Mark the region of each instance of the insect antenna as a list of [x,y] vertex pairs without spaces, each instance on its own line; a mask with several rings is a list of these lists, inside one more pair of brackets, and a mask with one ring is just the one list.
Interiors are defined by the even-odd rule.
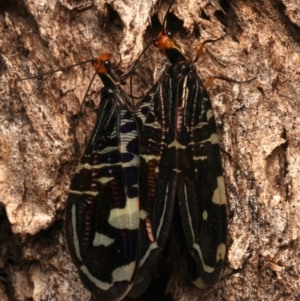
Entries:
[[110,68],[110,70],[113,70],[118,69],[119,65],[120,67],[121,61],[121,55],[119,52],[119,59],[117,63],[112,65]]
[[163,30],[165,33],[166,29],[166,26],[168,13],[169,13],[171,8],[173,5],[175,1],[176,0],[173,0],[169,6],[165,14],[165,16],[163,22]]
[[[47,75],[50,75],[60,71],[65,71],[77,66],[83,65],[87,63],[89,63],[93,61],[93,59],[90,59],[79,63],[73,64],[69,66],[54,70],[43,73],[36,75],[23,78],[15,80],[17,81],[15,82],[19,82],[31,79],[40,79]],[[73,131],[74,135],[74,142],[75,154],[79,154],[79,143],[76,137],[76,130],[79,122],[79,118],[77,116],[75,123]],[[84,101],[93,82],[97,73],[95,72],[87,88],[82,101],[81,106],[80,104],[79,116],[82,115],[84,105]]]
[[[156,39],[155,37],[154,39],[149,42],[144,49],[135,62],[133,66],[133,68],[134,68],[142,56],[146,51],[153,43]],[[166,28],[167,16],[169,12],[175,1],[176,0],[173,0],[169,6],[166,12],[163,22],[163,29],[165,32]]]
[[71,68],[88,63],[92,61],[92,59],[89,59],[89,60],[82,62],[71,65],[67,67],[65,67],[51,71],[50,71],[40,74],[33,76],[28,77],[15,80],[18,81],[16,82],[23,81],[30,79],[34,79],[39,78],[39,79],[46,75],[48,75],[61,71],[65,71]]
[[[137,68],[136,66],[139,61],[144,54],[147,50],[153,43],[154,39],[150,41],[143,50],[141,54],[138,57],[133,65],[132,70],[136,70]],[[176,0],[173,0],[169,6],[166,12],[163,22],[163,27],[164,31],[166,30],[166,26],[167,16],[169,12],[175,1]],[[130,81],[130,93],[132,96],[132,78]],[[145,60],[142,64],[138,65],[140,66],[149,60]],[[140,98],[139,96],[138,98]]]

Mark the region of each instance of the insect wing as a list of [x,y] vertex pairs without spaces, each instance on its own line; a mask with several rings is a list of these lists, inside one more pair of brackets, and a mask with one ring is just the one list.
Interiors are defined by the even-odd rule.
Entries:
[[194,66],[184,62],[183,65],[179,63],[166,69],[160,80],[149,92],[143,100],[137,113],[140,131],[140,153],[141,161],[140,184],[141,189],[140,194],[141,210],[145,216],[141,223],[141,232],[140,261],[137,281],[141,280],[151,271],[163,248],[167,238],[172,220],[174,235],[179,251],[187,267],[189,276],[196,286],[203,288],[216,283],[222,268],[226,251],[226,194],[214,115],[209,97],[198,75]]
[[68,248],[72,258],[79,270],[80,278],[90,291],[98,298],[102,300],[120,300],[127,293],[134,281],[138,256],[139,226],[138,178],[139,170],[139,142],[137,125],[133,116],[126,104],[124,104],[125,94],[116,87],[114,91],[103,87],[101,104],[99,110],[96,126],[75,174],[72,180],[66,210],[66,233]]
[[[180,252],[186,264],[190,278],[197,287],[204,288],[215,283],[219,276],[225,258],[226,248],[226,194],[224,180],[222,174],[222,167],[215,121],[211,104],[209,97],[194,67],[187,75],[177,79],[173,78],[172,85],[176,91],[173,95],[178,99],[174,102],[178,104],[177,111],[177,167],[178,173],[177,196],[178,205],[175,209],[173,224],[174,235]],[[180,210],[180,215],[176,212],[176,208]]]
[[140,135],[140,195],[141,211],[144,217],[141,221],[141,232],[140,255],[139,270],[136,282],[142,281],[152,269],[155,263],[159,257],[164,246],[169,233],[172,218],[174,197],[175,192],[174,183],[164,169],[165,155],[167,150],[168,116],[166,101],[166,92],[164,88],[164,83],[169,79],[163,74],[161,78],[150,90],[142,101],[136,114],[139,121]]

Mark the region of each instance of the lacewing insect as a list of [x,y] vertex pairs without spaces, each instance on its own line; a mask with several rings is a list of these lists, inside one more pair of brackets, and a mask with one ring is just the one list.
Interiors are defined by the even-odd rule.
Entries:
[[140,221],[138,176],[139,178],[139,140],[137,124],[132,111],[131,101],[120,86],[122,79],[116,80],[111,71],[111,55],[104,54],[92,62],[96,72],[100,77],[104,85],[101,91],[101,100],[95,127],[72,180],[66,207],[66,219],[65,226],[68,249],[75,264],[78,268],[81,280],[98,300],[121,300],[127,293],[133,285],[137,269],[139,250],[139,227]]
[[178,250],[186,266],[189,277],[196,286],[203,289],[217,282],[225,259],[227,226],[226,217],[226,194],[216,127],[212,106],[207,92],[197,73],[195,64],[202,52],[205,42],[201,46],[194,61],[189,60],[179,49],[174,42],[172,34],[165,29],[154,40],[154,45],[162,51],[172,64],[165,68],[161,77],[142,100],[136,114],[138,118],[140,131],[140,201],[141,211],[146,211],[146,218],[141,221],[141,231],[140,258],[137,282],[142,279],[151,271],[165,244],[169,233],[173,231]]
[[116,80],[111,71],[111,56],[105,53],[91,62],[104,85],[101,91],[101,100],[94,130],[72,180],[66,206],[66,219],[65,226],[67,245],[73,261],[78,268],[81,280],[97,299],[105,301],[119,301],[135,288],[140,289],[139,296],[147,287],[155,264],[161,255],[170,231],[173,231],[178,250],[185,263],[189,277],[197,287],[204,288],[217,282],[226,255],[226,195],[215,122],[211,103],[208,95],[194,65],[203,50],[204,44],[200,47],[195,61],[188,60],[174,43],[172,35],[164,29],[154,41],[154,45],[163,51],[171,63],[164,71],[161,77],[142,100],[137,110],[120,86],[125,76]]
[[117,79],[113,74],[112,58],[110,54],[103,54],[94,60],[90,60],[65,68],[26,78],[18,81],[36,78],[82,64],[92,62],[94,69],[102,81],[101,98],[96,123],[89,141],[71,182],[69,194],[66,202],[65,217],[65,227],[67,246],[72,259],[78,269],[80,278],[84,284],[97,299],[106,301],[121,300],[133,287],[138,267],[140,235],[139,231],[141,215],[139,208],[139,143],[138,126],[134,115],[135,105],[122,89],[123,81],[134,74],[136,67]]

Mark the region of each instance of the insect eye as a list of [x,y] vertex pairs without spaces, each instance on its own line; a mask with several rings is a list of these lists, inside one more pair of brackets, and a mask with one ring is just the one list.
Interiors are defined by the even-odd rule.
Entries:
[[172,31],[167,31],[167,35],[169,38],[173,38],[174,35]]
[[107,60],[104,61],[104,65],[107,69],[108,68],[111,66],[111,62]]

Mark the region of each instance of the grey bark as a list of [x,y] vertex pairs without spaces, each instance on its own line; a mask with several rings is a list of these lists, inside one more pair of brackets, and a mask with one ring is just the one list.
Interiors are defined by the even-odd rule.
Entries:
[[[0,149],[0,200],[1,204],[0,253],[0,300],[88,300],[90,295],[81,283],[66,249],[63,228],[64,209],[70,181],[79,158],[75,156],[73,126],[93,71],[89,64],[39,78],[16,83],[16,79],[47,72],[89,59],[105,52],[113,53],[117,61],[121,57],[120,69],[126,71],[141,52],[143,48],[162,29],[156,20],[151,24],[151,17],[157,15],[161,24],[168,5],[167,1],[54,0],[46,1],[15,0],[10,2],[0,1],[0,70],[1,74]],[[178,38],[193,57],[203,40],[217,38],[227,34],[222,40],[208,46],[197,67],[204,81],[215,75],[222,75],[242,81],[256,76],[255,80],[242,84],[216,80],[209,90],[217,120],[218,132],[222,147],[228,154],[223,153],[223,163],[228,195],[228,256],[225,268],[217,285],[205,292],[193,287],[175,268],[168,286],[175,300],[300,300],[299,268],[300,186],[300,1],[258,0],[250,1],[182,0],[175,3],[170,12],[178,18],[175,22],[180,29]],[[150,59],[139,71],[147,83],[137,80],[133,94],[141,96],[159,77],[166,61],[153,46],[144,56]],[[95,114],[90,107],[86,107],[84,117],[80,120],[77,136],[82,151],[95,122]],[[95,81],[86,98],[90,103],[99,103],[100,81]]]

